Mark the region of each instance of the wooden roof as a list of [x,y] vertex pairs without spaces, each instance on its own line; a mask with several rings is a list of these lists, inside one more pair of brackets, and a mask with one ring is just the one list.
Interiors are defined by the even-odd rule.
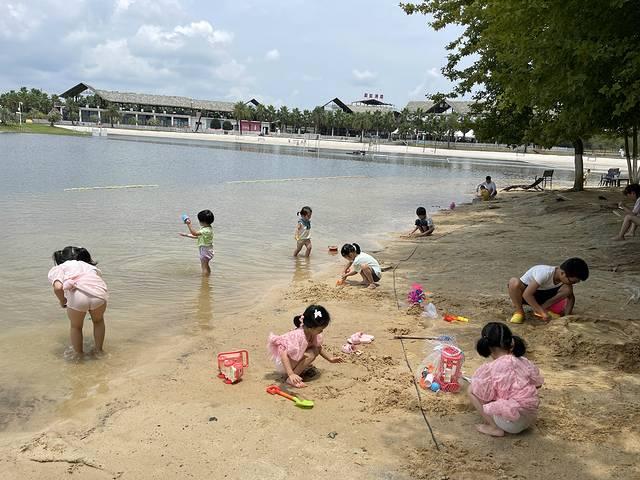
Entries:
[[230,102],[193,99],[188,97],[146,94],[112,91],[97,89],[85,83],[80,83],[59,95],[65,98],[77,96],[87,90],[91,91],[107,102],[125,104],[145,105],[159,107],[180,108],[211,111],[222,112],[232,112],[234,103]]

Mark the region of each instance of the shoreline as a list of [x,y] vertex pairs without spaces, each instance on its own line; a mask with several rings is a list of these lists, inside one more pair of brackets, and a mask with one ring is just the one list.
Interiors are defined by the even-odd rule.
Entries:
[[[621,195],[615,190],[563,193],[563,202],[552,192],[509,193],[496,200],[438,212],[436,233],[430,238],[411,240],[389,238],[376,258],[398,269],[384,272],[380,288],[373,291],[354,287],[335,288],[335,273],[329,268],[312,278],[270,291],[262,302],[249,307],[242,320],[233,315],[218,321],[211,332],[188,343],[167,345],[162,354],[138,366],[103,392],[85,400],[88,407],[37,432],[7,433],[0,444],[0,468],[7,478],[63,478],[73,473],[93,478],[209,477],[213,468],[219,477],[281,479],[301,468],[301,457],[307,474],[323,480],[349,472],[349,478],[432,479],[446,475],[451,478],[579,479],[597,472],[597,478],[633,478],[640,473],[636,460],[640,444],[637,374],[640,370],[640,314],[633,305],[626,306],[625,283],[638,284],[640,269],[635,261],[638,238],[620,244],[607,241],[620,222],[609,210]],[[534,263],[560,261],[571,255],[585,256],[591,268],[591,279],[577,287],[576,314],[545,325],[529,317],[524,324],[510,327],[528,343],[528,357],[541,368],[545,377],[537,426],[523,434],[494,440],[476,433],[472,425],[480,421],[463,394],[422,394],[422,403],[441,448],[437,453],[421,417],[411,375],[404,363],[402,344],[391,339],[394,334],[432,335],[453,333],[466,355],[465,374],[469,375],[484,362],[473,349],[481,326],[488,321],[506,321],[512,310],[503,283]],[[314,410],[302,411],[264,392],[264,387],[279,380],[264,352],[268,331],[280,333],[290,328],[291,316],[311,301],[321,303],[330,310],[333,320],[325,332],[325,346],[337,354],[344,339],[356,330],[376,335],[374,343],[361,347],[362,356],[345,356],[346,363],[333,365],[318,359],[319,374],[299,395],[317,401]],[[471,318],[469,324],[450,324],[413,315],[403,300],[412,282],[423,283],[441,313],[446,311]],[[233,348],[247,348],[252,358],[242,383],[227,386],[214,376],[213,355]],[[414,369],[424,355],[422,341],[404,341],[408,358]]]
[[[144,138],[157,138],[191,140],[239,145],[251,145],[298,148],[302,153],[310,149],[318,155],[321,151],[347,153],[363,150],[369,147],[367,143],[323,140],[311,140],[288,138],[273,136],[264,136],[200,133],[192,133],[136,130],[101,127],[108,136],[124,136]],[[498,152],[434,148],[413,147],[383,144],[376,146],[376,151],[367,152],[367,155],[380,156],[409,156],[417,158],[432,158],[454,160],[481,160],[517,162],[521,166],[562,169],[574,171],[574,155],[538,154],[534,153]],[[596,158],[583,155],[584,170],[588,168],[594,173],[604,173],[610,168],[620,168],[623,173],[627,167],[625,159],[605,157]],[[98,127],[59,125],[57,127],[79,132],[90,133]]]

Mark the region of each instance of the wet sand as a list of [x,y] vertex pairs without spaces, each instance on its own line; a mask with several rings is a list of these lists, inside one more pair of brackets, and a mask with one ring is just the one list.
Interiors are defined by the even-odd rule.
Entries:
[[[621,198],[618,192],[593,190],[580,193],[520,193],[503,195],[497,201],[461,207],[436,217],[437,231],[431,239],[411,240],[391,239],[384,250],[374,254],[388,267],[378,290],[334,286],[341,265],[321,275],[271,291],[263,302],[248,305],[245,313],[219,319],[204,338],[179,338],[148,353],[130,373],[61,412],[59,419],[41,431],[5,432],[0,441],[0,470],[3,478],[176,478],[282,479],[303,474],[308,478],[393,479],[578,479],[637,478],[640,474],[637,459],[640,448],[640,380],[640,316],[637,303],[627,303],[635,287],[640,289],[639,237],[620,244],[609,240],[617,231],[621,220],[610,212]],[[466,354],[465,375],[470,375],[484,360],[475,353],[474,345],[482,326],[488,321],[505,320],[512,314],[505,282],[538,262],[556,264],[571,256],[582,256],[591,266],[591,279],[577,286],[575,314],[544,324],[532,318],[512,329],[529,344],[528,357],[540,367],[545,377],[538,422],[530,431],[496,440],[475,432],[479,418],[463,395],[422,392],[422,402],[441,450],[436,449],[423,420],[401,346],[393,334],[421,335],[454,334]],[[266,394],[265,387],[279,380],[266,356],[265,343],[269,332],[283,333],[291,327],[291,317],[313,301],[324,304],[334,319],[325,333],[325,347],[337,355],[347,336],[360,330],[377,336],[372,344],[361,347],[362,356],[344,355],[346,364],[330,364],[319,358],[316,364],[320,372],[300,394],[317,402],[313,410],[299,410],[286,400]],[[439,310],[470,317],[468,325],[427,319],[406,306],[405,297],[412,282],[423,283]],[[214,354],[240,348],[250,350],[250,365],[241,383],[229,386],[215,377]],[[414,369],[424,355],[422,341],[406,341],[407,358]],[[327,255],[318,249],[312,255]]]

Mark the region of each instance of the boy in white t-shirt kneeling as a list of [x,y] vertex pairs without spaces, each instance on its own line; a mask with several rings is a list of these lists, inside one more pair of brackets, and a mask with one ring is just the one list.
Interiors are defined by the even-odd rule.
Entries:
[[561,300],[566,299],[563,315],[571,315],[575,302],[575,298],[572,286],[589,278],[589,268],[585,261],[580,258],[570,258],[559,266],[537,265],[531,268],[521,278],[510,278],[508,285],[508,292],[515,309],[510,321],[518,324],[524,322],[524,314],[523,305],[528,304],[533,308],[534,314],[547,323],[555,314],[548,309]]

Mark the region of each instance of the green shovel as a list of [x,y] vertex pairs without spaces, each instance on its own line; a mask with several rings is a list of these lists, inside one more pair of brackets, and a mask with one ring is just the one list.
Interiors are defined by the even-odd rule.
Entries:
[[294,405],[300,408],[308,409],[313,408],[314,402],[310,400],[302,400],[297,397],[284,392],[276,385],[270,385],[266,390],[268,394],[275,395],[279,395],[290,400],[294,402]]

